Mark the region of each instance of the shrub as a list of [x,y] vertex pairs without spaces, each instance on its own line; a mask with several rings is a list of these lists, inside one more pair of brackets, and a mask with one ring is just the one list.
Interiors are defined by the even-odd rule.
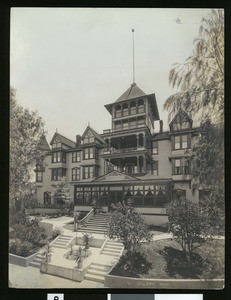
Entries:
[[177,242],[179,242],[181,246],[183,251],[187,256],[189,260],[190,260],[195,249],[203,244],[206,240],[208,233],[208,220],[204,216],[198,204],[192,202],[181,196],[170,203],[167,210],[169,221],[169,230],[174,236]]
[[14,241],[10,243],[9,252],[13,254],[25,257],[29,256],[32,253],[33,245],[32,243],[26,241],[22,242],[16,241]]
[[147,226],[144,222],[140,214],[134,213],[131,207],[124,204],[126,203],[119,203],[113,207],[113,211],[110,218],[109,225],[108,235],[110,239],[117,239],[121,240],[124,245],[125,249],[129,251],[136,251],[138,247],[142,243],[151,241],[152,235],[149,231]]
[[44,241],[47,237],[46,233],[45,232],[45,228],[42,228],[39,224],[39,220],[35,219],[34,219],[24,224],[15,224],[14,228],[13,226],[14,231],[12,233],[12,237],[20,239],[21,241],[25,241],[33,244],[35,247],[38,246],[44,245]]
[[120,258],[120,259],[118,263],[114,268],[111,273],[113,275],[125,276],[130,277],[141,277],[141,275],[147,274],[151,268],[153,264],[149,262],[144,255],[139,252],[135,251],[136,252],[128,252]]
[[58,227],[54,228],[52,235],[52,237],[53,239],[62,234],[62,232],[61,228],[56,228]]

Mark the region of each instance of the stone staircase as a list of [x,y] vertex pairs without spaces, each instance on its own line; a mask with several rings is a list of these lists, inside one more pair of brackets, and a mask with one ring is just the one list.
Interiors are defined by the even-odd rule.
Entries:
[[124,248],[123,244],[122,243],[109,240],[107,240],[102,250],[101,249],[101,254],[104,255],[112,256],[114,258],[112,264],[100,263],[92,263],[88,269],[85,275],[85,279],[97,282],[104,283],[105,279],[105,275],[107,274],[109,270],[112,266],[120,257]]
[[101,254],[106,255],[112,256],[118,258],[119,258],[121,254],[123,249],[124,249],[124,247],[122,243],[110,240],[108,240],[104,246],[102,250]]
[[61,248],[66,249],[68,245],[74,237],[72,236],[62,234],[58,239],[56,239],[52,245],[52,247]]
[[107,274],[109,270],[112,266],[112,265],[100,263],[92,263],[88,269],[85,275],[85,279],[92,281],[103,283],[104,283],[105,279],[105,275]]
[[42,253],[38,253],[34,259],[32,259],[34,260],[30,262],[29,265],[30,266],[38,268],[40,268],[41,264],[45,259],[44,255]]
[[107,232],[109,220],[110,215],[106,213],[99,213],[99,214],[92,215],[94,216],[86,223],[86,225],[78,229],[78,232],[82,232],[97,233],[104,234]]

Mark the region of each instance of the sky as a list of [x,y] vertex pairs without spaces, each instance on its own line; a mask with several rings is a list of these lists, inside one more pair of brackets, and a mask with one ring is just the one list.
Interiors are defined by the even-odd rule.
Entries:
[[[135,81],[139,88],[147,94],[155,93],[160,116],[164,123],[164,130],[168,130],[167,112],[163,110],[163,104],[168,97],[177,91],[169,85],[168,76],[173,64],[183,62],[193,52],[193,41],[198,35],[201,18],[209,13],[210,9],[116,8],[11,8],[10,58],[10,83],[17,91],[16,96],[19,104],[32,111],[37,110],[44,121],[49,143],[56,131],[74,141],[77,134],[82,135],[88,124],[100,134],[105,129],[111,128],[111,117],[104,105],[115,102],[133,82],[133,62],[132,29],[135,29],[134,35],[135,55]],[[158,121],[155,128],[158,132]],[[180,24],[176,21],[180,18]]]

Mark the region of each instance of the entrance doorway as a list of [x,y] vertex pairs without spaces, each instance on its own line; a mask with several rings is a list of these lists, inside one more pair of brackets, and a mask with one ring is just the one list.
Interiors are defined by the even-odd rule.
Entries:
[[110,191],[109,198],[109,205],[108,209],[110,212],[111,208],[111,205],[112,203],[115,204],[119,202],[122,202],[123,200],[123,191]]

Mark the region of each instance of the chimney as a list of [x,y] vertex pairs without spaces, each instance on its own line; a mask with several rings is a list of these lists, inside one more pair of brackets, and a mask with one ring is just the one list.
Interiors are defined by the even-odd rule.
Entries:
[[160,120],[159,123],[160,126],[159,131],[161,134],[163,131],[163,120]]
[[81,145],[81,136],[80,135],[76,135],[76,145],[77,147]]

